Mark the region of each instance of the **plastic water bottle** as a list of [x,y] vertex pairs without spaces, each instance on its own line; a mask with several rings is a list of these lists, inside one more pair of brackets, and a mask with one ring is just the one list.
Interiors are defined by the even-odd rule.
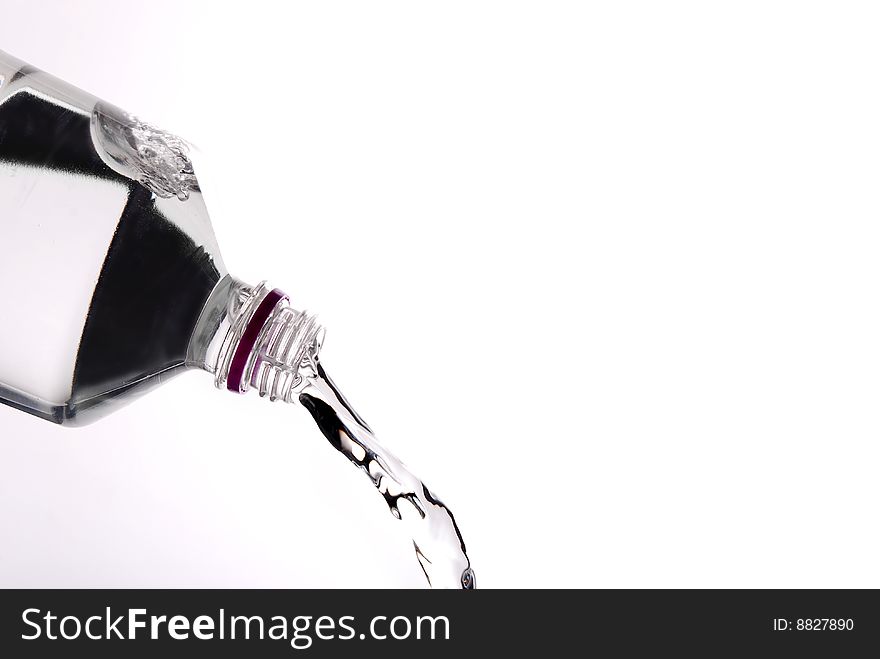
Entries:
[[288,379],[295,378],[296,357],[318,348],[321,332],[314,319],[290,309],[284,295],[263,285],[251,287],[230,277],[220,255],[197,178],[191,150],[185,142],[0,51],[0,274],[6,290],[0,333],[0,401],[57,423],[82,425],[190,367],[214,373],[218,386],[240,391],[247,388],[259,364],[255,354],[263,325],[285,321]]

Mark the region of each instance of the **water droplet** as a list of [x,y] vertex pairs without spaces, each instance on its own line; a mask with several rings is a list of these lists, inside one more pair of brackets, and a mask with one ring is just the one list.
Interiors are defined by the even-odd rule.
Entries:
[[472,568],[468,567],[462,572],[461,577],[461,585],[462,589],[476,589],[476,581],[475,574]]

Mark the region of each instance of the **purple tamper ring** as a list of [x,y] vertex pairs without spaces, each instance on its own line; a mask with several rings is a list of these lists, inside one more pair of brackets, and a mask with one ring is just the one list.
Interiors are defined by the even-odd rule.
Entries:
[[279,302],[287,298],[287,295],[278,289],[272,289],[260,303],[249,322],[237,346],[231,362],[227,379],[227,390],[242,394],[241,387],[248,359],[263,326]]

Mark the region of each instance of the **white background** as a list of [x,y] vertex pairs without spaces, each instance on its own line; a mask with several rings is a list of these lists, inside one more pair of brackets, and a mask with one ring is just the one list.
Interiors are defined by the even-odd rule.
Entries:
[[[880,17],[873,3],[763,2],[711,3],[396,2],[232,3],[1,0],[0,48],[195,142],[213,163],[207,198],[228,267],[243,280],[269,279],[321,317],[329,333],[322,355],[329,371],[379,435],[454,508],[482,587],[879,587],[880,423]],[[90,428],[67,430],[0,407],[0,586],[422,586],[409,543],[365,478],[323,441],[303,409],[215,391],[210,376],[191,372]]]

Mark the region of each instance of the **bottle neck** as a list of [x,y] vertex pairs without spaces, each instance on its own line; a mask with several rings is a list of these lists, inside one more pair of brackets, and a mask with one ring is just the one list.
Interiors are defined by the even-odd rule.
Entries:
[[302,380],[301,367],[313,362],[322,344],[324,331],[312,314],[292,309],[286,294],[264,282],[252,287],[229,276],[217,285],[206,305],[190,344],[188,363],[213,373],[216,387],[244,394],[254,386],[262,396],[289,401]]

